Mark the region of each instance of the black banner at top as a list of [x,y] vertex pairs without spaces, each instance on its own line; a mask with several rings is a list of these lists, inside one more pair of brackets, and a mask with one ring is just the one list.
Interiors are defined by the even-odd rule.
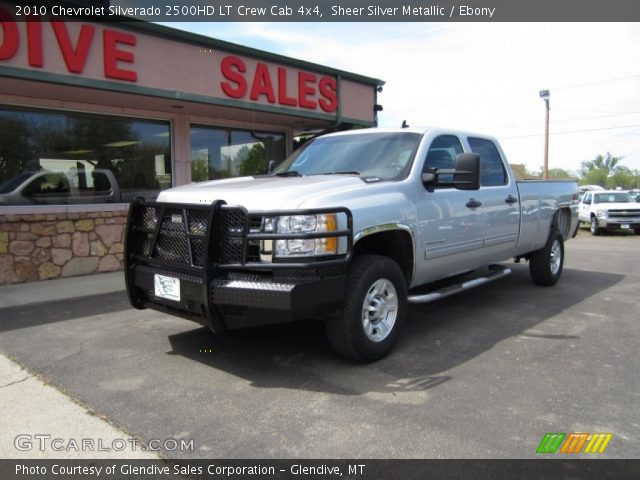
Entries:
[[135,19],[153,22],[331,22],[520,22],[579,22],[640,21],[640,8],[637,0],[441,0],[230,0],[96,0],[90,1],[60,0],[62,1],[19,2],[3,5],[9,8],[18,21],[40,16],[48,16],[100,21],[121,21],[125,19]]

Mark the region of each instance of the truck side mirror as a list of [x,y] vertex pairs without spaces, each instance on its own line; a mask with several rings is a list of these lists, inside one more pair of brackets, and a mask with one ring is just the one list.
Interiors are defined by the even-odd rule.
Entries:
[[461,153],[455,158],[454,179],[453,183],[456,188],[462,190],[479,190],[480,186],[480,155],[473,153]]
[[[462,153],[457,156],[455,160],[453,169],[433,168],[421,174],[421,179],[427,190],[436,187],[453,187],[460,190],[478,190],[480,187],[480,159],[479,155],[472,153]],[[453,175],[453,181],[444,181],[442,177],[446,175],[450,177]]]

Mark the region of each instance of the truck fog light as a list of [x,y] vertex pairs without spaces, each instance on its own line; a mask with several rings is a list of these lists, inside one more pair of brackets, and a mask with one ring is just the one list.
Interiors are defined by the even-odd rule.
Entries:
[[296,239],[294,240],[280,240],[276,242],[276,254],[280,256],[298,255],[313,254],[316,246],[314,239]]
[[282,240],[278,240],[275,242],[276,246],[275,254],[280,257],[306,255],[318,255],[337,254],[337,242],[336,238],[320,238],[318,239],[304,239]]

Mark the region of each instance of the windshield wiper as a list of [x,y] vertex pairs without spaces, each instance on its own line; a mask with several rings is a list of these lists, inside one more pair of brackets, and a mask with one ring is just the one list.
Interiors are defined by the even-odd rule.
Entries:
[[325,172],[322,174],[329,175],[344,174],[357,175],[361,175],[361,173],[353,170],[354,171],[339,171]]
[[275,173],[270,174],[274,176],[285,177],[301,177],[302,175],[298,172],[294,170],[290,170],[292,171],[287,171]]

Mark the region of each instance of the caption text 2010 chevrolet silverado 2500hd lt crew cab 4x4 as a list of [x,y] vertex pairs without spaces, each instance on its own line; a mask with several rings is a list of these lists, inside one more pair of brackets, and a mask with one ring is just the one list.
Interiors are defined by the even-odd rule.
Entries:
[[577,232],[577,183],[571,182],[516,181],[497,141],[489,137],[445,130],[367,129],[325,135],[308,142],[268,175],[205,182],[178,187],[162,192],[155,203],[138,199],[131,204],[127,229],[125,270],[129,299],[136,308],[152,308],[198,321],[216,331],[310,318],[323,318],[331,345],[341,354],[360,361],[373,361],[386,355],[397,341],[409,304],[432,301],[506,275],[511,271],[495,262],[526,258],[535,284],[554,285],[562,273],[565,240]]

